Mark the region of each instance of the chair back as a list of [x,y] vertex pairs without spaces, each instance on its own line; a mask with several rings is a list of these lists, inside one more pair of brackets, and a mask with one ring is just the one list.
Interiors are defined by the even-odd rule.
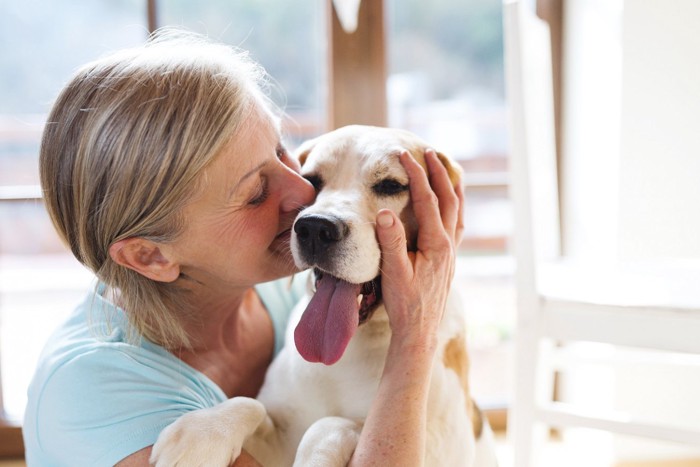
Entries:
[[[532,7],[520,1],[513,0],[504,2],[505,63],[507,99],[509,103],[511,194],[515,214],[514,247],[520,279],[535,281],[536,275],[537,259],[555,259],[561,254],[559,202],[557,175],[550,35],[547,23],[537,17]],[[527,289],[534,289],[534,284]]]

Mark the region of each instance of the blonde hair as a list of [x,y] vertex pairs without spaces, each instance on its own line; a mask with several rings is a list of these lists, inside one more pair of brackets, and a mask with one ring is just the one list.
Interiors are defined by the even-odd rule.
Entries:
[[273,108],[262,91],[266,74],[243,52],[224,45],[213,43],[198,35],[181,31],[160,30],[144,46],[118,52],[83,66],[61,92],[50,114],[44,131],[40,154],[40,172],[45,205],[56,229],[77,259],[94,272],[100,280],[119,293],[119,301],[136,333],[166,348],[188,347],[190,343],[183,327],[186,294],[174,284],[153,281],[114,262],[109,255],[110,245],[127,238],[140,237],[159,242],[172,241],[183,229],[183,220],[179,213],[197,188],[199,177],[223,145],[239,131],[253,110],[263,108],[270,113]]

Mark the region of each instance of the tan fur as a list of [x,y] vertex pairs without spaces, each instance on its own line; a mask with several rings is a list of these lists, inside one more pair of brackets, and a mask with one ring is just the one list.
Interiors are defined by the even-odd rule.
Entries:
[[[447,169],[451,181],[454,187],[460,182],[462,171],[461,167],[444,154],[436,151],[438,158]],[[425,149],[429,146],[425,145],[421,145],[412,147],[410,151],[412,155],[420,164],[423,168],[427,170],[427,165],[425,161]]]
[[[406,145],[405,149],[409,151],[411,155],[415,158],[424,169],[427,170],[427,165],[425,159],[425,150],[431,146],[419,139],[414,134],[405,140]],[[453,186],[455,186],[460,182],[463,168],[442,152],[436,151],[438,158],[446,168]],[[296,156],[302,166],[304,165],[308,156],[318,141],[318,138],[304,142],[297,150]],[[401,130],[394,130],[398,132],[408,133]],[[370,129],[375,127],[365,127]]]
[[[413,134],[404,130],[391,129],[392,135],[400,145],[394,148],[394,155],[398,155],[399,150],[406,150],[427,172],[427,166],[425,158],[425,150],[433,147]],[[406,231],[407,244],[409,251],[416,251],[416,244],[417,224],[410,205],[406,209],[398,213]],[[462,167],[442,152],[436,151],[436,155],[447,170],[453,186],[457,186],[461,181]],[[320,144],[327,141],[327,135],[322,136],[306,141],[299,146],[295,152],[295,156],[303,167],[312,151]],[[384,132],[388,129],[376,127],[351,125],[337,130],[333,133],[350,133],[348,132],[367,134],[371,132]],[[324,146],[324,151],[336,149],[332,146]]]
[[457,336],[453,338],[446,344],[443,356],[443,362],[446,368],[450,369],[456,373],[458,377],[466,398],[469,398],[468,376],[469,364],[469,360],[466,347],[466,339],[462,336]]
[[481,411],[470,397],[468,372],[469,374],[469,360],[465,336],[456,336],[447,343],[443,355],[443,363],[445,367],[455,372],[458,377],[465,396],[466,407],[472,422],[476,438],[480,437],[483,427],[483,420]]
[[484,421],[483,414],[480,409],[476,404],[472,398],[469,402],[470,407],[469,412],[473,427],[474,431],[475,437],[478,441],[480,439],[483,431],[484,425]]
[[313,146],[308,144],[308,141],[307,144],[306,144],[302,146],[298,149],[297,158],[301,166],[302,165],[303,166]]

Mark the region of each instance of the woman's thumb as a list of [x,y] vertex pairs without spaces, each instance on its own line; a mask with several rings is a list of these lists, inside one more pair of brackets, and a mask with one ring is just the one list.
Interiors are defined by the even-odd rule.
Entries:
[[395,277],[400,274],[405,274],[410,266],[407,255],[407,250],[405,234],[402,224],[393,212],[387,209],[383,209],[378,212],[376,219],[377,230],[377,236],[382,255],[382,269],[383,275],[390,277]]

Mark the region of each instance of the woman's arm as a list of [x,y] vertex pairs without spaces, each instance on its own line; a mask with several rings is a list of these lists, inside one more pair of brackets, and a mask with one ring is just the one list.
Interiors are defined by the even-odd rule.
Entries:
[[[117,467],[148,467],[152,465],[149,461],[151,454],[152,446],[149,446],[123,459],[114,466]],[[251,456],[246,451],[242,451],[240,456],[234,462],[230,467],[261,467],[259,463]]]
[[412,202],[419,227],[416,253],[407,253],[404,230],[397,216],[389,211],[381,211],[377,218],[377,233],[382,250],[382,281],[383,295],[392,330],[392,338],[377,396],[370,410],[350,465],[354,466],[365,465],[421,465],[425,455],[427,403],[439,325],[444,312],[447,295],[454,271],[454,250],[462,231],[462,210],[463,198],[461,187],[453,188],[445,168],[432,151],[427,151],[426,157],[429,173],[425,173],[415,160],[405,153],[400,156],[409,176]]

